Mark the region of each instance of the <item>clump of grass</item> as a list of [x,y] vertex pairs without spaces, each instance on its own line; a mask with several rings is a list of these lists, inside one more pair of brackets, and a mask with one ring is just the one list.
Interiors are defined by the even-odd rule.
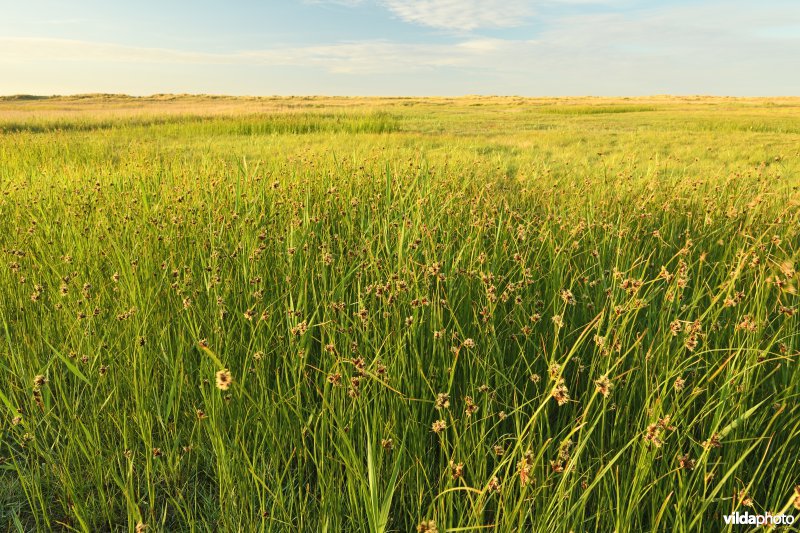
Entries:
[[[800,437],[797,243],[800,223],[796,151],[780,131],[753,132],[725,126],[707,134],[694,128],[714,112],[699,104],[693,113],[550,119],[550,128],[531,130],[529,113],[513,113],[520,101],[486,100],[483,104],[397,101],[342,111],[335,106],[266,119],[253,115],[155,118],[142,122],[86,116],[73,121],[108,121],[109,128],[51,128],[11,132],[0,138],[0,369],[0,523],[12,530],[190,530],[365,530],[688,531],[723,528],[721,515],[737,510],[791,512],[800,480],[796,443]],[[746,112],[776,119],[793,110],[766,105]]]
[[536,108],[536,112],[561,115],[588,115],[603,114],[634,113],[655,111],[659,109],[654,106],[632,105],[614,105],[610,106],[596,105],[591,106],[571,105],[558,105],[554,106],[545,106]]
[[56,118],[40,117],[24,120],[0,122],[0,135],[23,132],[38,133],[71,132],[90,132],[98,130],[124,129],[158,130],[160,134],[186,134],[189,130],[195,135],[209,136],[214,135],[256,135],[334,133],[386,133],[395,131],[399,128],[397,118],[385,112],[353,113],[326,113],[305,112],[301,113],[282,113],[228,117],[213,117],[193,115],[141,116],[122,121],[117,118],[80,117],[74,118]]

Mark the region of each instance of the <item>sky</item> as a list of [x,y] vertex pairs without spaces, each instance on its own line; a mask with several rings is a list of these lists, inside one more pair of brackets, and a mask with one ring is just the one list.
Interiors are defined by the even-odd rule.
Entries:
[[194,93],[248,95],[387,95],[410,96],[475,94],[537,96],[696,94],[747,96],[800,95],[800,0],[224,0],[141,0],[134,2],[99,0],[0,0],[0,95],[29,94],[125,93],[135,95],[162,93]]

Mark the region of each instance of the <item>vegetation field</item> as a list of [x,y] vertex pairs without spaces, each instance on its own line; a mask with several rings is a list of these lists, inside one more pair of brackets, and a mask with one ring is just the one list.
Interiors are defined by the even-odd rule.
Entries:
[[452,99],[130,97],[0,98],[0,531],[532,531],[536,532],[733,531],[722,516],[735,512],[800,514],[800,279],[800,99],[653,98],[595,99],[456,98]]

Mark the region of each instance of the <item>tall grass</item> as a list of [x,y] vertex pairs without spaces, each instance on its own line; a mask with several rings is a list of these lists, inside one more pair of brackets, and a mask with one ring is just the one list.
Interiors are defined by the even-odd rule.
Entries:
[[250,115],[233,117],[178,115],[136,117],[123,121],[118,118],[79,117],[54,119],[46,116],[33,119],[0,122],[0,134],[24,132],[39,133],[64,132],[89,132],[97,130],[143,128],[156,127],[161,134],[171,133],[184,134],[189,130],[198,135],[247,135],[300,134],[334,132],[355,133],[383,133],[397,130],[397,119],[384,112],[372,112],[362,114],[346,113],[285,113]]
[[[129,124],[119,118],[109,129],[8,130],[0,139],[0,364],[4,385],[0,389],[0,522],[3,530],[161,530],[412,531],[669,531],[724,530],[722,515],[738,510],[797,512],[800,480],[800,372],[796,290],[800,218],[796,154],[790,134],[745,132],[732,128],[674,138],[669,129],[630,135],[651,118],[644,112],[582,124],[553,122],[553,130],[515,129],[497,122],[496,111],[410,108],[349,115],[325,112],[268,120],[224,117]],[[229,370],[233,383],[222,391],[215,380],[218,371]],[[683,128],[709,115],[669,116]],[[782,109],[763,107],[764,120],[781,117]],[[484,137],[487,122],[499,128],[491,139]]]
[[536,109],[537,112],[561,115],[582,115],[605,114],[628,113],[633,113],[655,111],[659,109],[655,106],[633,105],[617,105],[607,106],[597,105],[591,106],[569,105],[558,105],[554,106],[546,106]]

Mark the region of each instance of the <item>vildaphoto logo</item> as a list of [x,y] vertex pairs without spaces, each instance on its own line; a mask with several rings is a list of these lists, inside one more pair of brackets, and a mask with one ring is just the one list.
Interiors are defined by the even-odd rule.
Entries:
[[738,512],[723,516],[724,524],[733,525],[792,525],[796,519],[793,515],[783,514],[772,514],[768,512],[765,514],[750,514],[749,512],[741,513]]

